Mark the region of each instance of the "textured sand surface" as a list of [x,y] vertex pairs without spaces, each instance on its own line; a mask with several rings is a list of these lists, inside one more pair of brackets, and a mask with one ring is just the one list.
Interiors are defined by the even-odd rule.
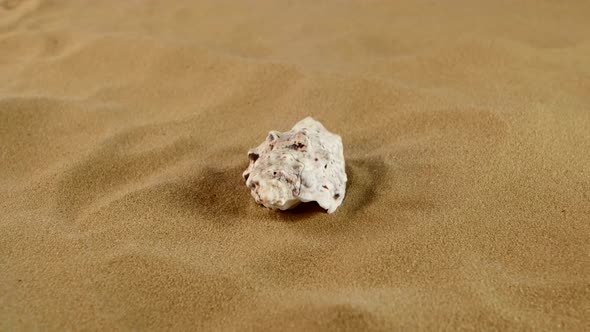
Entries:
[[[590,1],[410,1],[0,1],[0,330],[46,330],[333,330],[468,329],[589,330],[590,317]],[[333,216],[314,206],[304,206],[286,214],[256,206],[240,176],[248,163],[245,151],[259,143],[270,129],[285,130],[309,114],[343,137],[349,182],[346,200]]]

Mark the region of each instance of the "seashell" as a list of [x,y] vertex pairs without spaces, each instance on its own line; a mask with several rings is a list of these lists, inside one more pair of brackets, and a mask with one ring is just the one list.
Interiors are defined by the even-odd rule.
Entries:
[[347,178],[341,137],[328,131],[322,124],[311,117],[307,117],[296,124],[291,130],[286,132],[270,131],[265,141],[257,147],[248,151],[249,167],[242,173],[247,185],[256,202],[272,209],[286,210],[294,207],[303,202],[316,202],[329,213],[333,212],[341,205],[345,195]]

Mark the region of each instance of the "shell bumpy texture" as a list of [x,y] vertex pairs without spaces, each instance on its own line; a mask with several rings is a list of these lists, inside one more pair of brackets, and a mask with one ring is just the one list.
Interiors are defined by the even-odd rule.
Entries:
[[347,179],[341,137],[328,131],[323,125],[311,117],[307,117],[296,124],[290,131],[284,132],[270,131],[264,143],[248,152],[250,163],[243,176],[256,202],[272,209],[286,210],[294,207],[301,202],[308,202],[315,201],[329,213],[334,212],[344,199]]

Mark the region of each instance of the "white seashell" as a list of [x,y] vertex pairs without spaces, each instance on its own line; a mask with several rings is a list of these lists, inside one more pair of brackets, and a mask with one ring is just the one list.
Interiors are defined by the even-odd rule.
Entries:
[[334,212],[344,199],[347,179],[341,137],[326,130],[322,124],[311,117],[307,117],[296,124],[291,130],[286,132],[270,131],[265,141],[259,146],[248,151],[250,163],[243,176],[256,202],[272,209],[286,210],[294,207],[301,202],[308,202],[315,201],[329,213]]

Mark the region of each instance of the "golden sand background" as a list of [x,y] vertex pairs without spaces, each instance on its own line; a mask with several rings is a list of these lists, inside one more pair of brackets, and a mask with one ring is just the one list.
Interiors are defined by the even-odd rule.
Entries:
[[[309,330],[484,329],[585,330],[590,324],[590,1],[419,1],[0,1],[0,330],[190,330]],[[343,137],[349,182],[345,203],[332,216],[308,206],[284,214],[256,206],[240,176],[247,165],[246,150],[261,143],[269,129],[285,130],[309,114]]]

